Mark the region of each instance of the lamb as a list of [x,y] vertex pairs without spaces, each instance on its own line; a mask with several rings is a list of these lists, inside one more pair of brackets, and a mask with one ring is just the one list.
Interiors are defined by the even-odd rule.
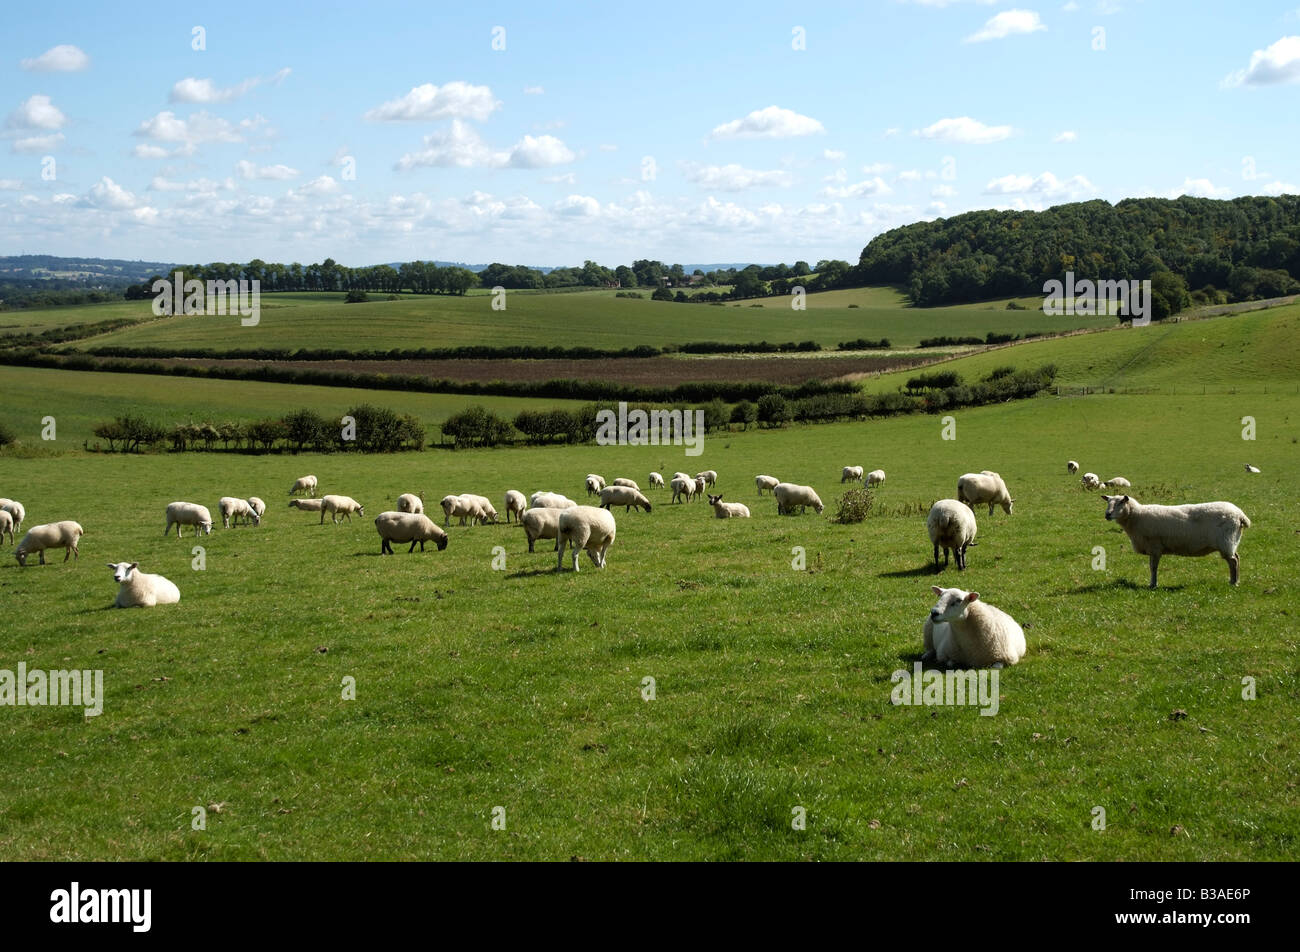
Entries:
[[528,549],[530,553],[534,552],[534,544],[537,539],[556,539],[556,550],[558,550],[558,526],[561,513],[568,510],[556,508],[541,507],[528,509],[519,520],[525,530],[528,541]]
[[528,507],[526,498],[521,492],[514,490],[509,490],[505,493],[504,500],[504,507],[507,517],[507,523],[509,524],[511,515],[514,514],[517,522],[522,521],[522,516]]
[[322,500],[320,524],[323,524],[325,514],[330,514],[332,523],[337,524],[337,515],[342,514],[350,524],[350,515],[354,512],[361,516],[365,515],[363,506],[353,498],[345,495],[325,495]]
[[289,496],[299,492],[305,492],[309,496],[314,497],[317,486],[317,478],[313,475],[307,475],[296,480],[289,491]]
[[1150,563],[1150,589],[1156,589],[1158,565],[1162,554],[1197,557],[1217,552],[1229,565],[1231,586],[1239,585],[1239,558],[1237,550],[1244,529],[1252,526],[1248,517],[1234,504],[1220,501],[1176,506],[1142,505],[1127,495],[1102,495],[1107,504],[1105,520],[1117,522],[1129,537],[1135,553],[1148,555]]
[[323,503],[321,499],[294,499],[289,501],[289,507],[305,511],[316,512],[321,511]]
[[704,478],[706,488],[715,487],[718,476],[717,472],[712,470],[706,470],[695,474],[697,479]]
[[651,502],[637,489],[615,484],[601,490],[599,494],[601,502],[600,508],[608,510],[613,505],[625,505],[625,512],[629,511],[634,506],[639,510],[644,508],[646,512],[652,511]]
[[1027,651],[1023,629],[1009,614],[979,599],[979,593],[953,588],[945,589],[932,585],[932,592],[940,598],[930,612],[923,626],[925,650],[922,661],[934,660],[950,667],[997,668],[1018,663]]
[[767,475],[757,475],[754,480],[760,497],[765,489],[773,491],[780,481],[775,477]]
[[989,515],[993,516],[994,505],[1000,505],[1008,515],[1012,514],[1014,501],[1011,497],[1004,481],[998,474],[991,471],[983,471],[979,473],[966,473],[959,478],[957,486],[957,499],[973,509],[975,505],[987,503],[989,508]]
[[885,471],[878,469],[872,471],[866,475],[865,481],[867,486],[876,486],[881,484],[885,481],[886,477]]
[[620,478],[615,479],[612,484],[614,486],[619,486],[633,489],[639,491],[640,489],[639,485],[634,481],[628,478]]
[[38,525],[31,528],[15,549],[15,556],[21,566],[25,566],[28,556],[33,553],[39,553],[39,564],[46,564],[44,553],[46,549],[66,548],[64,563],[71,556],[79,559],[78,544],[80,538],[84,533],[83,529],[76,521],[66,520],[55,523]]
[[1131,484],[1130,481],[1122,477],[1115,477],[1106,481],[1102,484],[1109,488],[1131,488]]
[[1071,474],[1077,473],[1080,468],[1078,462],[1074,460],[1069,460],[1067,463],[1067,472]]
[[248,498],[247,502],[257,516],[259,521],[263,517],[266,510],[266,503],[258,497],[254,496]]
[[824,506],[816,492],[810,486],[781,482],[773,489],[778,505],[778,514],[793,514],[794,506],[799,506],[802,512],[806,512],[806,507],[812,505],[818,514],[823,512]]
[[448,543],[447,533],[422,513],[395,511],[385,511],[374,520],[376,528],[381,539],[381,554],[393,554],[392,542],[402,543],[410,542],[408,553],[413,552],[416,544],[420,545],[421,552],[425,551],[425,543],[431,541],[435,543],[438,550],[444,550]]
[[530,498],[530,508],[548,508],[563,509],[577,506],[576,502],[561,494],[542,491],[533,494]]
[[10,545],[14,545],[14,523],[12,515],[6,510],[0,508],[0,542],[2,542],[4,534],[8,532]]
[[22,524],[25,518],[25,508],[19,501],[5,498],[0,500],[0,511],[6,511],[12,517],[14,530],[21,530]]
[[863,478],[864,470],[862,466],[845,466],[842,470],[841,484],[848,481],[861,481]]
[[114,603],[118,608],[141,607],[153,607],[160,604],[174,604],[180,601],[180,593],[178,587],[162,575],[138,572],[138,562],[107,563],[113,571],[115,580],[121,584]]
[[586,478],[586,487],[588,496],[597,495],[605,486],[605,481],[603,477],[597,474],[588,474]]
[[705,495],[708,487],[706,478],[702,476],[698,476],[694,478],[695,488],[695,495],[701,497]]
[[950,551],[955,559],[959,571],[966,569],[966,550],[974,541],[977,529],[973,510],[958,500],[945,499],[935,502],[927,517],[926,523],[930,539],[933,545],[933,555],[935,571],[940,571],[939,553],[942,547],[944,555],[944,568],[948,565]]
[[1084,474],[1081,479],[1081,483],[1084,489],[1090,490],[1094,490],[1101,487],[1101,482],[1098,476],[1093,473],[1089,472]]
[[219,501],[219,509],[222,519],[223,528],[230,528],[233,522],[236,526],[241,516],[255,525],[260,524],[260,518],[246,499],[234,497],[222,497]]
[[605,567],[607,550],[614,541],[616,530],[615,519],[610,512],[596,507],[579,506],[560,513],[557,537],[557,571],[562,571],[566,545],[571,548],[573,572],[579,572],[579,550],[586,550],[593,564],[600,569]]
[[648,483],[651,488],[665,488],[665,482],[663,476],[657,472],[651,472],[648,479]]
[[747,506],[741,503],[728,503],[722,502],[722,494],[709,494],[708,499],[709,504],[713,507],[716,517],[720,519],[735,518],[750,518],[751,514]]
[[[672,497],[671,502],[675,503],[679,501],[689,502],[696,491],[696,484],[695,479],[676,477],[669,483],[672,491]],[[684,496],[684,501],[680,498]]]
[[172,525],[176,525],[177,537],[181,538],[182,526],[186,525],[195,526],[195,535],[212,533],[213,521],[209,510],[202,505],[179,501],[170,503],[166,508],[166,525],[164,531],[164,536],[168,535]]
[[402,513],[417,514],[423,514],[424,510],[422,500],[417,494],[409,493],[405,493],[398,496],[396,504],[398,512]]
[[1262,471],[1258,468],[1250,464],[1245,464],[1245,470],[1247,473],[1258,474]]

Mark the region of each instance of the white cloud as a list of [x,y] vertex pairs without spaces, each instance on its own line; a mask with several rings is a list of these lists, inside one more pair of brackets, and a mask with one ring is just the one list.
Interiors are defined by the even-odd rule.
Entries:
[[993,195],[1014,195],[1037,194],[1051,197],[1088,195],[1097,192],[1095,187],[1085,176],[1077,175],[1063,181],[1050,172],[1045,172],[1035,177],[1027,174],[1012,174],[991,180],[985,187],[984,194]]
[[841,186],[828,186],[822,190],[820,194],[829,198],[843,199],[892,194],[892,189],[878,176],[851,185]]
[[373,121],[427,121],[447,118],[485,120],[502,104],[493,97],[490,87],[473,85],[460,81],[452,81],[440,87],[430,83],[414,87],[405,95],[374,108],[364,114],[364,118]]
[[576,174],[571,172],[548,176],[544,176],[541,181],[548,184],[563,184],[572,185],[576,184]]
[[824,149],[821,157],[826,160],[835,161],[841,161],[846,157],[846,153],[840,150]]
[[61,133],[54,133],[43,136],[36,136],[17,139],[12,145],[12,151],[16,153],[29,154],[51,152],[60,146],[66,137]]
[[794,183],[790,173],[780,170],[763,171],[745,168],[741,165],[732,163],[724,165],[687,166],[686,176],[689,181],[706,188],[728,191],[738,191],[758,187],[788,187]]
[[1061,8],[1062,12],[1071,13],[1079,11],[1079,4],[1073,0],[1068,0]]
[[317,178],[303,185],[299,188],[290,190],[289,195],[323,196],[336,194],[342,191],[341,185],[330,175],[322,175]]
[[1222,85],[1228,87],[1247,85],[1264,85],[1294,83],[1300,80],[1300,36],[1285,36],[1263,50],[1253,51],[1248,68],[1233,72],[1223,80]]
[[20,60],[20,65],[25,70],[41,72],[73,72],[87,69],[90,64],[90,57],[76,45],[62,44],[53,47],[37,57]]
[[560,139],[549,135],[535,137],[526,135],[510,149],[507,166],[517,168],[541,168],[570,163],[577,157]]
[[846,182],[848,177],[847,172],[844,168],[839,168],[834,172],[824,177],[823,181],[841,183]]
[[237,172],[241,178],[251,180],[287,180],[298,176],[299,171],[282,164],[258,167],[255,163],[245,160],[240,160],[236,166]]
[[714,128],[709,136],[714,139],[743,138],[785,138],[825,133],[825,129],[819,121],[774,105],[748,113],[745,117],[724,123]]
[[543,95],[545,91],[543,86],[538,85],[533,86],[526,86],[523,91],[525,95]]
[[877,162],[868,164],[861,167],[861,171],[865,174],[870,175],[876,175],[885,174],[891,171],[893,167],[890,163]]
[[1276,196],[1285,194],[1290,195],[1300,194],[1300,186],[1279,181],[1275,181],[1260,188],[1260,193],[1265,195]]
[[22,189],[22,182],[18,179],[0,179],[0,191],[18,191]]
[[933,201],[926,208],[927,213],[932,215],[941,217],[947,209],[947,205],[941,201]]
[[964,43],[974,43],[1043,31],[1047,29],[1036,11],[1022,9],[1011,9],[997,14],[988,20],[982,28],[964,39]]
[[1009,137],[1013,131],[1010,125],[990,126],[969,117],[942,118],[923,130],[918,130],[915,134],[923,138],[967,144],[987,144],[1003,140]]
[[936,199],[945,198],[950,198],[955,197],[958,193],[954,187],[946,185],[937,185],[931,191],[931,196]]
[[[193,114],[187,118],[182,118],[170,111],[163,111],[141,123],[133,134],[157,142],[178,143],[178,148],[169,154],[176,155],[188,155],[193,153],[199,145],[210,143],[238,143],[244,141],[245,134],[263,125],[266,121],[260,117],[242,120],[236,125],[227,120],[202,111]],[[157,149],[139,150],[138,146],[135,155],[144,158],[158,158]]]
[[594,217],[600,214],[601,205],[594,197],[579,195],[571,195],[555,204],[554,209],[557,214],[578,217]]
[[169,157],[171,153],[163,147],[142,143],[137,145],[132,149],[132,153],[136,158],[151,159],[160,159]]
[[615,144],[603,143],[598,146],[600,151],[609,152],[617,151],[619,147]]
[[7,128],[26,129],[59,130],[66,122],[66,117],[52,102],[49,96],[41,94],[33,94],[11,113],[6,122]]
[[174,84],[169,97],[170,101],[175,103],[204,104],[222,103],[232,101],[265,82],[279,83],[290,74],[291,70],[287,67],[280,70],[267,80],[261,77],[251,77],[229,87],[217,87],[211,79],[187,77]]
[[100,181],[91,187],[86,198],[86,203],[94,207],[117,210],[130,210],[139,206],[139,202],[135,195],[116,183],[113,179],[103,176]]
[[212,195],[221,190],[233,190],[237,187],[233,178],[228,178],[222,181],[204,178],[183,182],[170,180],[163,176],[154,176],[148,188],[149,191],[164,192],[181,192],[208,195]]
[[1168,198],[1177,198],[1184,195],[1195,197],[1212,198],[1224,198],[1231,194],[1231,189],[1224,187],[1217,187],[1209,180],[1205,178],[1193,179],[1189,177],[1184,180],[1183,185],[1169,190],[1166,194]]
[[1078,136],[1076,132],[1070,130],[1066,130],[1056,135],[1052,140],[1053,143],[1071,143],[1077,141]]
[[547,135],[535,137],[527,135],[507,150],[493,150],[472,127],[460,120],[453,120],[449,128],[432,133],[424,138],[424,149],[403,155],[395,167],[403,171],[418,167],[501,168],[542,168],[565,164],[576,160],[576,155],[558,138]]
[[922,173],[917,170],[903,170],[897,175],[896,180],[902,182],[920,181],[922,178]]
[[882,138],[889,138],[898,134],[901,130],[897,127],[889,127],[882,134]]

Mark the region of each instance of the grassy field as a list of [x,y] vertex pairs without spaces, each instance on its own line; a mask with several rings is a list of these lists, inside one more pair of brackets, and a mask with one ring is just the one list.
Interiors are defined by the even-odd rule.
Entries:
[[[1286,621],[1300,563],[1294,524],[1300,400],[1293,392],[1039,397],[956,414],[957,440],[942,440],[940,419],[924,416],[710,436],[699,458],[663,447],[576,447],[371,456],[82,455],[20,460],[0,453],[0,493],[26,502],[29,524],[73,517],[86,527],[81,563],[24,569],[0,562],[0,595],[12,620],[0,638],[0,668],[103,668],[107,699],[97,719],[70,708],[0,708],[0,757],[10,772],[0,792],[0,855],[8,859],[570,859],[1291,859],[1300,827],[1296,740],[1300,639]],[[607,569],[558,574],[546,542],[532,555],[515,527],[452,527],[447,550],[382,557],[371,519],[407,490],[433,501],[450,492],[556,489],[579,499],[584,474],[631,475],[716,468],[722,492],[752,506],[753,520],[716,521],[703,503],[673,506],[656,490],[652,514],[621,514]],[[1029,654],[1000,675],[1000,709],[891,706],[891,673],[917,660],[932,581],[975,590],[1025,625]],[[1242,545],[1242,585],[1232,590],[1221,559],[1166,559],[1157,592],[1146,591],[1146,562],[1063,466],[1069,457],[1104,476],[1126,475],[1144,502],[1234,500],[1253,519]],[[923,512],[968,470],[998,470],[1016,495],[1015,515],[977,513],[981,531],[966,572],[931,576]],[[760,471],[816,486],[832,510],[842,464],[889,472],[867,522],[843,527],[816,515],[777,517],[772,499],[756,499],[751,477]],[[162,538],[163,506],[176,498],[215,504],[222,494],[260,494],[271,507],[261,528],[219,529],[204,539],[206,569],[192,569],[194,539]],[[171,577],[183,591],[178,607],[117,611],[107,562],[126,559]],[[289,482],[306,471],[366,504],[367,517],[336,527],[284,506]],[[1213,335],[1246,317],[1144,332],[1195,331],[1206,344],[1179,348],[1180,379],[1231,377]],[[101,418],[130,396],[106,388],[148,379],[99,375],[88,392],[64,398],[66,374],[47,372],[44,393]],[[1259,334],[1249,348],[1264,380],[1292,365],[1296,338]],[[298,387],[240,397],[268,412],[309,402]],[[1065,345],[1091,351],[1137,331],[1060,341],[1059,362],[1088,360]],[[1126,370],[1129,382],[1164,379],[1170,365],[1154,359]],[[36,388],[3,377],[6,404]],[[1256,416],[1258,440],[1242,442],[1241,416]],[[191,830],[192,807],[208,807],[206,831]],[[791,829],[793,808],[807,810],[807,829]],[[505,808],[506,830],[491,829],[493,807]],[[1091,828],[1095,806],[1106,809],[1106,831]],[[1242,699],[1244,677],[1255,678],[1258,699]],[[642,700],[643,678],[655,678],[656,700]],[[356,700],[341,699],[344,678],[355,678]],[[807,569],[792,569],[795,546],[806,550]]]

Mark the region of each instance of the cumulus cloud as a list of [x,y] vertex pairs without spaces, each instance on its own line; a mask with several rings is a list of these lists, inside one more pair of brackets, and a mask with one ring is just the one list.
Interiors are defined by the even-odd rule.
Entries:
[[66,122],[66,116],[52,103],[51,96],[40,94],[34,94],[16,108],[9,116],[6,123],[8,128],[22,129],[59,130]]
[[99,182],[91,186],[85,200],[86,205],[99,208],[118,210],[129,210],[137,207],[141,204],[134,194],[119,185],[111,177],[103,176]]
[[835,161],[843,160],[846,156],[845,152],[840,150],[824,149],[821,157],[826,160]]
[[424,149],[401,156],[395,168],[403,171],[418,167],[501,168],[543,168],[566,164],[575,160],[577,156],[559,139],[550,135],[534,136],[526,135],[507,150],[492,149],[473,128],[459,120],[453,120],[449,128],[432,133],[424,138]]
[[1096,187],[1083,175],[1076,175],[1066,180],[1061,180],[1049,171],[1036,176],[1025,174],[1012,174],[991,180],[985,187],[984,194],[993,195],[1017,195],[1036,194],[1051,197],[1083,195],[1095,193]]
[[11,148],[13,152],[23,154],[46,153],[54,150],[60,146],[66,137],[61,133],[54,133],[48,135],[19,138],[13,142]]
[[[260,117],[242,120],[237,124],[202,111],[193,114],[187,118],[182,118],[170,111],[163,111],[142,122],[132,134],[152,141],[177,144],[177,149],[166,154],[190,155],[201,145],[211,143],[243,143],[246,134],[264,124],[265,120]],[[143,150],[138,147],[133,154],[143,158],[159,158],[157,147]]]
[[750,169],[733,163],[725,165],[687,165],[685,173],[688,180],[703,187],[725,191],[739,191],[759,187],[787,187],[793,184],[793,179],[789,172],[778,170],[765,171]]
[[0,191],[17,191],[22,189],[22,182],[18,179],[0,179]]
[[1053,137],[1052,143],[1071,143],[1077,141],[1078,136],[1076,132],[1069,130],[1065,130]]
[[786,138],[826,133],[820,121],[774,105],[748,113],[745,117],[727,122],[715,127],[709,136],[714,139],[747,138]]
[[997,14],[988,20],[979,30],[965,38],[963,42],[974,43],[1043,31],[1047,29],[1036,11],[1022,9],[1011,9]]
[[1012,127],[1007,125],[989,126],[970,117],[944,118],[914,133],[923,138],[966,144],[988,144],[1006,139],[1013,133]]
[[225,87],[217,87],[211,79],[187,77],[174,84],[169,97],[172,103],[203,104],[211,104],[229,102],[236,99],[265,82],[280,83],[292,72],[287,67],[280,70],[269,78],[251,77],[231,86]]
[[878,176],[854,184],[842,186],[828,186],[821,191],[822,196],[839,199],[858,198],[869,196],[879,196],[892,194],[892,189]]
[[958,193],[954,187],[946,185],[937,185],[931,191],[931,196],[936,199],[945,198],[950,198],[955,197]]
[[489,86],[478,86],[459,81],[453,81],[440,86],[428,83],[414,87],[404,96],[386,102],[366,112],[363,118],[373,121],[429,121],[451,118],[484,121],[502,104],[493,95]]
[[53,47],[37,57],[24,59],[19,62],[24,70],[40,72],[75,72],[87,69],[90,64],[90,57],[76,45],[62,44]]
[[554,209],[557,214],[578,217],[595,217],[600,213],[601,207],[599,202],[593,197],[581,195],[570,195],[555,204]]
[[1205,178],[1194,179],[1189,177],[1184,180],[1183,185],[1169,190],[1166,194],[1168,198],[1175,198],[1185,195],[1194,197],[1213,198],[1224,198],[1231,194],[1231,189],[1226,187],[1217,187],[1209,180]]
[[1279,181],[1275,181],[1267,185],[1260,190],[1261,194],[1273,196],[1300,194],[1300,186]]
[[1228,87],[1247,85],[1267,85],[1292,83],[1300,81],[1300,36],[1285,36],[1263,50],[1253,51],[1248,67],[1229,74],[1223,81],[1222,85]]
[[299,171],[282,164],[266,166],[258,166],[254,163],[246,160],[240,160],[236,165],[236,170],[240,177],[247,180],[287,180],[298,176]]

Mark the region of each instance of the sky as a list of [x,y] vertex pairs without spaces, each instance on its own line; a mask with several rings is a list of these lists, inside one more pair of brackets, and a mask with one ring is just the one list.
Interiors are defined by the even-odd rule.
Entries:
[[335,260],[352,266],[418,259],[561,266],[592,259],[611,267],[644,257],[671,262],[786,262],[857,258],[870,238],[893,227],[982,208],[1040,209],[1070,201],[1184,194],[1220,198],[1300,192],[1300,7],[1290,2],[1180,2],[1176,0],[872,0],[855,3],[760,3],[495,3],[41,3],[10,6],[0,41],[0,254],[49,254],[186,262]]

